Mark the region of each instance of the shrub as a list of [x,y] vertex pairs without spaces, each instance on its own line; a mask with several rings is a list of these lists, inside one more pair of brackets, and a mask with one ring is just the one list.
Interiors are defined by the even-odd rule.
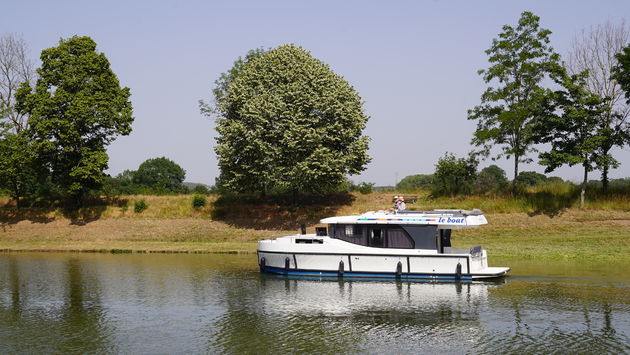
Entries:
[[508,182],[505,171],[496,165],[491,165],[481,170],[481,171],[478,175],[475,182],[475,189],[480,192],[486,192],[494,190],[496,191],[504,189],[507,186]]
[[466,158],[457,158],[451,153],[446,152],[443,157],[439,159],[437,164],[435,165],[436,169],[434,175],[434,184],[432,190],[432,195],[436,196],[443,195],[449,195],[453,196],[470,192],[471,187],[477,176],[476,171],[478,161],[471,155]]
[[197,184],[192,190],[193,193],[201,195],[206,195],[210,194],[210,191],[207,186],[202,184]]
[[530,186],[534,186],[539,185],[544,182],[545,182],[547,178],[545,175],[532,171],[523,171],[518,174],[518,175],[516,179],[517,182]]
[[148,205],[144,199],[142,199],[137,201],[136,201],[134,205],[134,211],[137,213],[141,213],[148,208]]
[[415,175],[410,175],[405,177],[396,184],[396,190],[403,191],[413,191],[423,187],[427,187],[430,186],[433,180],[433,174],[417,174]]
[[206,199],[204,196],[198,195],[193,196],[192,205],[195,210],[199,210],[201,208],[206,206]]

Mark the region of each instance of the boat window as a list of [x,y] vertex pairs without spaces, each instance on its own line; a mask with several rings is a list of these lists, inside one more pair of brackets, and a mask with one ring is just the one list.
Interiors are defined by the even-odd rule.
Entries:
[[365,235],[363,225],[350,224],[344,225],[345,224],[340,224],[335,226],[334,231],[334,238],[350,242],[351,243],[362,245],[367,245],[367,236]]
[[307,238],[303,239],[295,239],[295,243],[298,244],[323,244],[323,240],[319,239],[314,239]]
[[374,229],[370,229],[369,240],[369,246],[372,247],[384,247],[385,245],[385,240],[383,234],[383,230],[379,228],[372,228]]
[[387,233],[387,247],[392,248],[413,249],[415,244],[414,242],[405,230],[399,227],[394,227],[392,228],[388,228]]

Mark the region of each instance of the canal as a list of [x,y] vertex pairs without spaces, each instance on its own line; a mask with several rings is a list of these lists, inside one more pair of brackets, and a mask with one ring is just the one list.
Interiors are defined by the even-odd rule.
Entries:
[[491,260],[491,265],[512,267],[512,275],[494,282],[458,283],[293,279],[259,274],[255,255],[185,254],[87,254],[65,253],[0,253],[0,353],[144,353],[159,354],[192,353],[260,354],[265,353],[522,353],[630,353],[630,263],[606,264],[504,260]]

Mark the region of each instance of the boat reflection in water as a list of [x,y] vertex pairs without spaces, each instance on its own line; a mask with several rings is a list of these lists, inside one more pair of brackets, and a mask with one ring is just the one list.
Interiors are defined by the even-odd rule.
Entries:
[[287,275],[261,274],[261,284],[264,290],[261,300],[266,312],[295,312],[303,314],[313,313],[344,314],[354,311],[377,311],[408,312],[416,314],[420,311],[435,311],[442,312],[446,309],[452,310],[462,306],[469,312],[471,305],[487,303],[489,290],[508,283],[505,278],[495,279],[491,281],[463,281],[459,282],[447,281],[394,281],[379,279],[353,278],[333,279],[310,278]]

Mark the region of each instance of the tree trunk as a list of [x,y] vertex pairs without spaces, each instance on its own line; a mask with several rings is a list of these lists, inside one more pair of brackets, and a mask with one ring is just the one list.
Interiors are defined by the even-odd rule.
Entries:
[[608,191],[609,180],[608,176],[608,172],[609,168],[608,164],[605,164],[602,169],[602,190],[605,195]]
[[512,194],[515,194],[516,192],[516,187],[517,179],[519,171],[518,167],[519,161],[519,156],[515,155],[514,158],[514,177],[512,183]]
[[584,176],[581,189],[580,198],[580,208],[584,208],[585,198],[585,194],[587,182],[588,174],[588,170],[587,166],[584,166]]

